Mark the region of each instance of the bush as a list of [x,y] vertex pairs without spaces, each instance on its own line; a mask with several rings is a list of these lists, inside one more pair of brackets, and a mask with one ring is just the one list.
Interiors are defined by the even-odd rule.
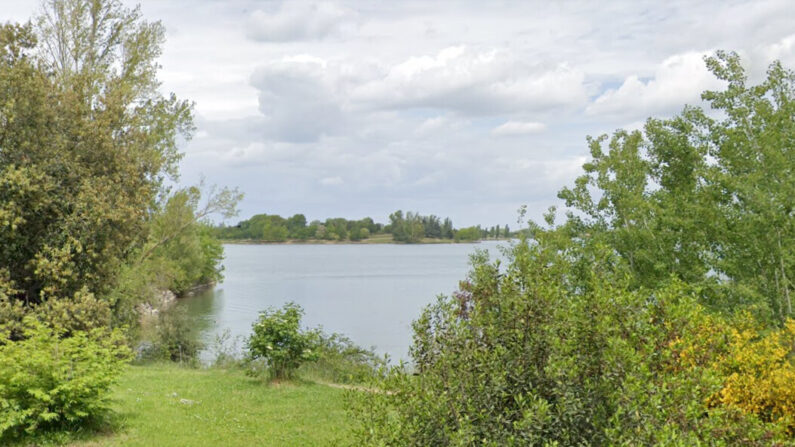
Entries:
[[49,327],[57,329],[62,337],[67,336],[76,331],[88,332],[93,329],[111,327],[111,310],[108,302],[98,299],[85,288],[75,294],[71,299],[58,299],[50,300],[43,304],[39,305],[35,312]]
[[718,357],[714,362],[714,366],[725,377],[723,389],[713,398],[713,404],[736,408],[746,413],[754,414],[764,421],[777,423],[786,426],[790,434],[795,434],[795,320],[788,319],[784,328],[777,329],[761,337],[762,330],[749,318],[745,318],[748,323],[738,328],[732,328],[728,355]]
[[143,361],[158,360],[165,360],[182,363],[193,364],[197,362],[199,353],[205,346],[199,339],[194,323],[184,308],[176,307],[159,311],[155,327],[144,328],[144,338],[150,342],[142,344],[143,348],[139,350],[138,359]]
[[318,356],[317,361],[302,365],[299,371],[303,377],[336,383],[362,383],[371,379],[377,371],[385,365],[385,360],[377,356],[372,349],[365,349],[357,345],[350,339],[340,334],[325,335],[318,330],[315,350]]
[[68,338],[60,338],[55,331],[28,316],[24,321],[24,340],[0,342],[0,439],[32,432],[40,429],[67,426],[96,416],[106,409],[106,399],[111,385],[116,381],[130,357],[130,352],[120,332],[103,329],[94,329],[90,331],[73,331]]
[[287,303],[280,309],[270,308],[260,313],[258,320],[253,325],[253,333],[247,341],[247,347],[250,361],[265,360],[272,379],[282,379],[291,378],[302,363],[319,359],[316,348],[318,337],[318,331],[305,331],[300,329],[300,321],[303,314],[303,309],[295,303]]
[[[714,364],[731,351],[729,323],[705,312],[697,302],[696,293],[677,281],[655,291],[629,289],[623,268],[611,252],[595,250],[582,271],[570,263],[569,253],[526,243],[518,244],[510,254],[511,262],[505,271],[482,255],[474,256],[472,271],[457,293],[428,307],[414,324],[414,341],[411,351],[415,375],[401,367],[392,368],[371,386],[385,392],[354,394],[352,411],[358,422],[356,433],[360,445],[730,445],[767,446],[787,440],[785,420],[773,411],[769,417],[745,410],[739,405],[716,405],[709,403],[734,383]],[[786,374],[778,374],[768,388],[785,389]],[[685,352],[682,343],[697,347]],[[782,394],[779,407],[787,404]],[[781,366],[780,356],[772,360]]]

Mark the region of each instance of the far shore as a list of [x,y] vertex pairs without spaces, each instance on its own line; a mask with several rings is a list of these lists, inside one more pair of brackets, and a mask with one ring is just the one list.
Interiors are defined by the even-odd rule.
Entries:
[[449,239],[438,239],[426,238],[419,242],[413,243],[396,242],[390,238],[378,237],[354,241],[347,240],[343,241],[321,240],[316,239],[300,240],[295,239],[278,242],[276,241],[270,241],[247,239],[223,239],[220,241],[224,244],[253,245],[356,245],[379,244],[406,245],[439,244],[476,244],[485,241],[508,241],[511,239],[498,238],[500,239],[491,239],[472,241],[457,241]]

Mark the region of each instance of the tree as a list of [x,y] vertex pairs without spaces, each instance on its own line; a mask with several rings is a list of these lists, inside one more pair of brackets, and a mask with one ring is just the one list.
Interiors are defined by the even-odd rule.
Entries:
[[125,9],[119,1],[54,0],[46,2],[36,28],[3,25],[0,65],[0,211],[0,261],[13,288],[11,299],[34,303],[72,296],[84,286],[101,295],[111,288],[122,264],[146,242],[151,209],[167,177],[175,178],[178,158],[177,140],[190,137],[193,128],[191,104],[158,93],[156,60],[164,36],[160,24],[143,22],[138,11]]
[[482,232],[480,228],[475,226],[460,229],[455,232],[454,239],[456,242],[469,241],[476,241],[482,239]]
[[442,228],[440,220],[437,216],[433,215],[428,216],[422,216],[421,218],[424,230],[424,236],[431,238],[442,238]]
[[301,239],[304,233],[303,230],[305,229],[307,222],[306,217],[302,214],[295,214],[295,215],[287,219],[286,225],[290,239],[291,238]]
[[287,227],[273,220],[269,220],[265,222],[262,231],[261,240],[271,242],[282,242],[286,240],[288,235]]
[[[47,0],[40,18],[32,25],[0,25],[0,333],[0,414],[0,434],[23,428],[29,432],[50,426],[78,427],[77,423],[97,416],[130,354],[120,329],[110,330],[110,303],[124,269],[183,238],[193,222],[172,233],[153,230],[160,215],[159,199],[167,196],[164,182],[177,175],[178,141],[192,136],[192,104],[159,93],[156,76],[163,33],[161,24],[143,22],[138,9],[125,9],[119,0]],[[165,208],[168,216],[185,217],[190,210],[190,193],[177,193]],[[199,227],[195,248],[215,260],[221,255],[203,238]]]
[[445,218],[445,219],[442,225],[442,237],[448,239],[452,239],[454,236],[454,230],[452,222],[449,218]]
[[746,86],[746,77],[737,54],[720,52],[706,60],[711,71],[728,86],[723,92],[706,91],[702,96],[719,115],[717,119],[698,108],[688,107],[679,115],[667,120],[649,119],[642,131],[618,131],[611,137],[589,138],[592,160],[584,165],[585,174],[576,181],[574,187],[561,190],[560,197],[580,213],[568,218],[578,222],[583,233],[600,235],[626,259],[631,267],[636,286],[655,287],[673,276],[686,282],[702,284],[704,303],[722,309],[748,308],[782,322],[793,313],[792,304],[795,234],[795,182],[793,174],[795,160],[790,142],[795,134],[795,75],[777,63],[771,64],[766,81],[756,86]]

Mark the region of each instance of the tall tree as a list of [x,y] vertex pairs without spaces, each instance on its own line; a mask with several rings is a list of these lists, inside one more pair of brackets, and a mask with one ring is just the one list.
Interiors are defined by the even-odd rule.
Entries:
[[718,114],[708,114],[699,108],[687,107],[677,116],[668,120],[649,119],[642,131],[618,131],[608,140],[607,136],[589,139],[592,160],[583,166],[585,174],[577,179],[574,186],[561,191],[560,197],[580,213],[570,215],[570,224],[591,236],[598,235],[626,259],[631,269],[636,286],[656,287],[673,276],[689,283],[702,285],[704,302],[723,309],[751,308],[782,321],[793,314],[792,301],[795,261],[795,220],[792,215],[795,204],[795,158],[792,147],[795,136],[795,75],[777,63],[771,64],[766,81],[749,87],[737,54],[720,52],[706,60],[711,71],[726,84],[726,90],[705,92],[702,96]]
[[35,27],[4,27],[0,75],[0,197],[0,226],[9,221],[10,231],[0,231],[0,263],[14,289],[13,298],[31,302],[71,296],[84,287],[100,293],[109,289],[121,264],[146,242],[152,210],[166,178],[176,178],[179,156],[177,142],[190,136],[193,129],[190,103],[160,94],[156,75],[163,36],[162,25],[141,20],[139,9],[127,9],[117,0],[47,0]]

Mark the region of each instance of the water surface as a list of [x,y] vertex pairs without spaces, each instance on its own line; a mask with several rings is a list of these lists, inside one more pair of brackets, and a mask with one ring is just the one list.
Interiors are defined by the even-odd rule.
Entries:
[[406,359],[411,340],[410,323],[417,318],[422,308],[433,301],[438,294],[451,294],[468,271],[469,255],[477,249],[487,249],[493,258],[499,255],[498,242],[484,242],[478,244],[378,245],[225,245],[224,280],[213,289],[179,301],[202,327],[202,338],[207,342],[214,340],[216,335],[228,330],[233,337],[248,335],[259,311],[293,300],[305,310],[304,324],[311,327],[322,326],[326,332],[338,332],[346,335],[359,345],[374,348],[380,354],[388,354],[393,360]]

